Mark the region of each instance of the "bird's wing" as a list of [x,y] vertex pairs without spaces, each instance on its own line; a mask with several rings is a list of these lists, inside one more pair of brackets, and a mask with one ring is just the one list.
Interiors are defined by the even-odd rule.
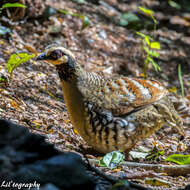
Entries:
[[103,108],[110,110],[117,115],[121,115],[126,114],[139,108],[143,107],[159,100],[167,95],[168,93],[167,89],[159,82],[154,80],[149,80],[134,78],[123,77],[119,77],[111,80],[108,80],[105,85],[101,87],[102,95],[102,102],[104,102]]

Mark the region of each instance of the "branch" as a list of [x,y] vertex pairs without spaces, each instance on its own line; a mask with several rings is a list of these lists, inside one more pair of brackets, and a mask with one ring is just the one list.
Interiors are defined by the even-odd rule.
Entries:
[[[142,168],[148,170],[152,170],[158,173],[166,173],[171,176],[184,176],[188,174],[190,174],[190,165],[171,165],[155,164],[149,164],[133,162],[123,161],[121,165],[124,166],[126,166],[132,168]],[[93,163],[97,160],[92,159],[88,160]]]
[[147,170],[147,169],[150,170],[154,170],[156,172],[166,173],[171,176],[184,176],[188,174],[190,174],[190,165],[171,165],[155,164],[147,164],[143,163],[129,162],[125,161],[121,164],[124,166],[135,168],[143,168]]

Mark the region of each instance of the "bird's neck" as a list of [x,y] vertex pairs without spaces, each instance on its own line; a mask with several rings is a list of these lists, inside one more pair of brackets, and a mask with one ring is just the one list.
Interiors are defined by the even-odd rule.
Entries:
[[88,72],[84,69],[74,60],[70,58],[69,57],[69,61],[66,64],[64,63],[56,66],[60,79],[63,83],[67,83],[70,85],[76,85],[76,84],[80,86],[82,85],[86,86],[91,85],[91,86],[95,85],[98,86],[101,82],[102,84],[103,79],[102,77],[94,73]]
[[58,72],[59,76],[61,80],[62,81],[67,82],[71,81],[75,81],[77,78],[77,73],[79,72],[76,72],[80,69],[81,69],[80,65],[75,62],[75,60],[73,60],[73,59],[69,57],[69,59],[67,63],[59,64],[61,65],[56,65],[56,68]]

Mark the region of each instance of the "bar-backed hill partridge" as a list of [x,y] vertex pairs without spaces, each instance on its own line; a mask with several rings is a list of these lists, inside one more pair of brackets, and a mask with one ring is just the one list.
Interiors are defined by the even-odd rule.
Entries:
[[45,51],[37,57],[37,60],[44,60],[56,66],[62,85],[63,92],[70,119],[74,127],[86,142],[99,152],[106,153],[115,150],[129,151],[137,142],[149,136],[165,125],[176,127],[181,134],[183,135],[182,122],[168,96],[168,92],[164,86],[160,82],[153,80],[148,80],[136,78],[130,78],[123,76],[107,79],[94,73],[85,71],[78,63],[74,55],[67,49],[57,46],[53,46],[51,47],[47,47]]

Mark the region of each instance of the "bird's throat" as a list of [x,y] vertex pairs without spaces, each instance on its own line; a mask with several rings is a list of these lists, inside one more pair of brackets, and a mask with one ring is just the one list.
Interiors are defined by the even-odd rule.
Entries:
[[67,63],[63,63],[59,65],[56,65],[56,68],[58,72],[60,79],[64,81],[69,81],[75,78],[76,73],[77,69],[77,65],[73,59],[69,58]]

